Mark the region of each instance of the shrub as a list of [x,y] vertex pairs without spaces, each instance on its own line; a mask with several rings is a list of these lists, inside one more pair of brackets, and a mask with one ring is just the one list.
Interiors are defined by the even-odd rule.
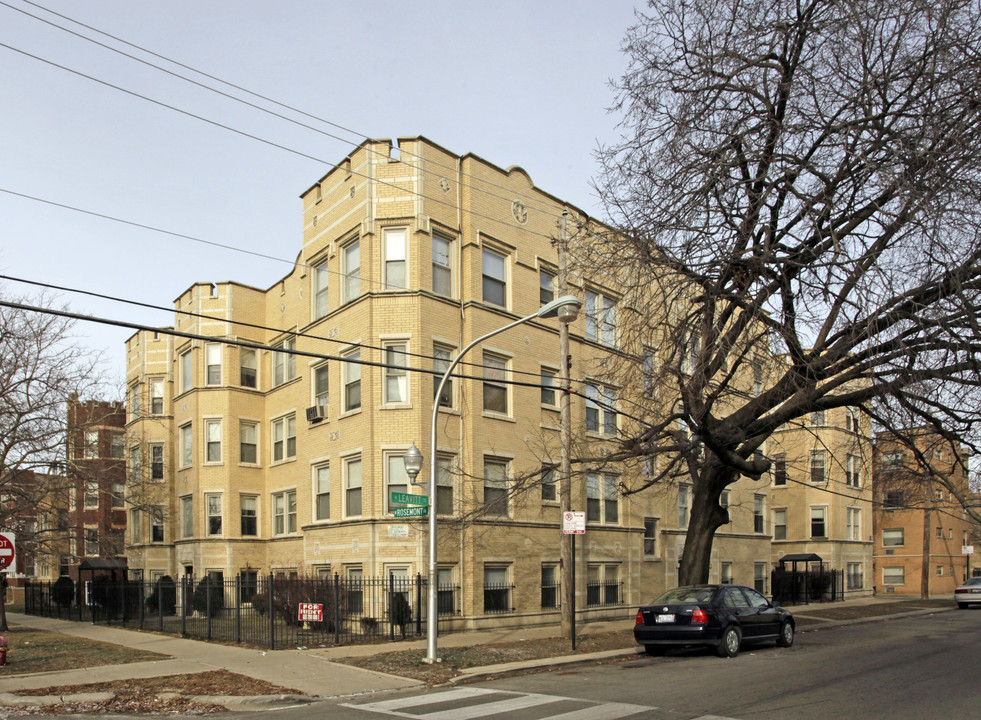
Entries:
[[146,599],[145,604],[148,611],[152,613],[157,613],[160,609],[164,615],[172,615],[176,614],[176,610],[177,590],[175,581],[168,575],[157,579],[152,592]]
[[206,576],[200,581],[195,589],[191,598],[191,605],[193,610],[209,617],[216,616],[224,607],[224,583]]

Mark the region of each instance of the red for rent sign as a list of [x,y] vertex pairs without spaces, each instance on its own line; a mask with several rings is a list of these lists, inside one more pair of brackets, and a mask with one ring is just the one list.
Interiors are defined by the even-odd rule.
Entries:
[[302,622],[322,622],[323,618],[323,605],[318,603],[299,603],[298,610],[298,620]]

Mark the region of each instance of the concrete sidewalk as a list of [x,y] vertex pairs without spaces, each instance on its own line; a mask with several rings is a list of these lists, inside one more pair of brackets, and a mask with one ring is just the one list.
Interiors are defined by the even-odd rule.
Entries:
[[[323,698],[408,688],[421,685],[420,681],[371,671],[336,662],[340,658],[366,656],[406,650],[426,649],[425,639],[394,643],[355,645],[304,650],[267,651],[104,626],[8,613],[8,621],[15,624],[159,653],[169,658],[154,661],[62,671],[15,675],[0,671],[0,693],[61,685],[89,684],[115,680],[192,673],[222,669],[297,690],[309,698]],[[831,627],[953,610],[956,606],[952,599],[949,607],[909,611],[841,621],[822,618],[821,613],[845,607],[868,607],[916,598],[900,597],[868,597],[823,605],[798,606],[791,609],[797,617],[811,620],[799,630],[803,632]],[[539,659],[466,669],[453,682],[458,682],[531,669],[589,662],[616,657],[637,655],[639,648],[627,648],[620,650]],[[558,626],[551,625],[534,628],[489,630],[448,634],[439,639],[440,647],[462,647],[483,644],[512,643],[558,636]],[[591,623],[578,628],[581,635],[631,627],[633,612],[631,608],[629,614],[620,620]],[[284,696],[280,698],[253,699],[254,705],[293,703],[303,698]],[[235,709],[245,709],[249,698],[237,698]]]

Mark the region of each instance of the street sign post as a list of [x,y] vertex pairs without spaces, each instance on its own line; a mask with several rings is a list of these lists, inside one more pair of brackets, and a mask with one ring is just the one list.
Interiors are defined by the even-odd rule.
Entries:
[[390,492],[390,499],[392,504],[400,504],[422,506],[429,506],[429,500],[428,496],[422,495],[416,495],[399,492]]
[[14,566],[15,552],[15,537],[13,533],[0,533],[0,571]]
[[398,518],[411,517],[428,517],[429,511],[429,506],[402,508],[397,508],[393,510],[393,515]]

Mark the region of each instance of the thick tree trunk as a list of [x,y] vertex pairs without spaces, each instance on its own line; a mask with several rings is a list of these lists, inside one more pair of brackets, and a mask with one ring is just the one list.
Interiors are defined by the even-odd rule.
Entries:
[[706,467],[694,482],[689,524],[679,570],[679,585],[687,585],[708,583],[710,575],[712,550],[715,531],[728,521],[728,515],[719,502],[722,490],[734,479],[731,471],[721,468],[710,468]]

